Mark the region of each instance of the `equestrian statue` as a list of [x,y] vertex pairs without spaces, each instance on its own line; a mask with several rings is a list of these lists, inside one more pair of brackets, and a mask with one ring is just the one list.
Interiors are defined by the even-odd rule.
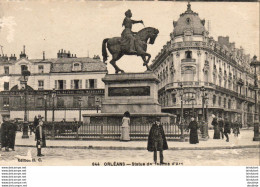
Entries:
[[116,74],[120,72],[123,73],[125,72],[117,66],[116,63],[123,55],[133,55],[140,56],[143,60],[143,66],[146,66],[147,70],[151,72],[151,70],[148,65],[148,64],[150,60],[151,56],[150,54],[146,52],[147,48],[147,45],[148,39],[150,44],[154,44],[156,38],[159,32],[159,30],[151,27],[148,27],[143,29],[138,32],[133,32],[132,29],[132,25],[138,23],[142,23],[143,25],[143,21],[136,21],[131,19],[132,15],[131,10],[127,10],[125,13],[125,18],[122,25],[123,26],[125,27],[121,35],[121,37],[107,38],[103,40],[102,49],[103,62],[105,63],[107,60],[108,56],[106,48],[107,47],[112,56],[112,60],[110,61],[111,65],[115,68],[115,72]]

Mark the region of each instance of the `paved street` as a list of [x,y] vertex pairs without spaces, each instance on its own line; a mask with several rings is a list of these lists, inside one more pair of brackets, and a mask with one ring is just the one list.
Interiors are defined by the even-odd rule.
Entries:
[[[144,150],[102,150],[80,149],[67,149],[59,148],[55,149],[51,148],[46,148],[42,151],[45,156],[41,158],[43,162],[39,162],[38,157],[36,157],[36,148],[20,147],[14,151],[6,152],[4,151],[0,152],[1,156],[0,165],[7,165],[11,163],[15,165],[85,165],[92,165],[93,162],[102,166],[105,165],[113,164],[114,162],[128,164],[132,164],[132,162],[136,162],[136,164],[141,164],[145,163],[152,162],[152,153]],[[260,153],[258,148],[245,148],[243,149],[233,149],[211,150],[184,150],[168,151],[164,151],[165,162],[174,163],[174,165],[185,165],[183,166],[192,165],[226,165],[230,166],[235,165],[260,165],[259,161],[259,157]],[[23,162],[18,162],[18,159],[24,159]],[[37,162],[26,162],[28,161],[32,161],[33,158]]]
[[[152,163],[153,153],[146,151],[147,141],[132,141],[128,142],[110,141],[85,141],[63,140],[47,140],[47,145],[48,147],[43,149],[42,152],[45,156],[39,159],[36,156],[36,148],[33,134],[29,139],[21,139],[21,133],[17,133],[17,144],[16,151],[5,152],[4,150],[0,152],[1,157],[0,164],[3,165],[81,165],[92,165],[92,163],[103,166],[104,165],[111,165],[120,164],[125,165],[134,163],[137,165]],[[230,135],[230,142],[226,142],[225,140],[213,140],[212,138],[207,141],[200,141],[200,143],[195,145],[189,144],[189,142],[172,142],[168,141],[168,145],[171,150],[164,151],[165,162],[170,163],[170,165],[207,165],[226,165],[230,166],[243,165],[260,165],[260,152],[259,148],[260,142],[256,142],[252,141],[253,134],[252,130],[242,130],[240,135],[237,139],[234,135]],[[213,136],[213,131],[210,131],[210,137]]]

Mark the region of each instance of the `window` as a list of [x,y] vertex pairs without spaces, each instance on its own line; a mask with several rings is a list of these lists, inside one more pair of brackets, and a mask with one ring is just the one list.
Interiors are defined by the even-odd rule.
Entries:
[[222,80],[220,76],[219,79],[219,86],[222,86]]
[[4,90],[7,91],[9,90],[9,82],[4,82]]
[[39,108],[43,107],[44,105],[44,98],[37,98],[36,103],[36,107]]
[[172,94],[172,103],[173,105],[176,104],[176,94]]
[[191,59],[192,57],[192,51],[185,51],[185,55],[186,59]]
[[217,78],[215,74],[213,76],[213,83],[216,84],[216,80]]
[[61,90],[66,89],[66,80],[55,80],[55,89],[60,89]]
[[94,88],[97,88],[97,79],[87,79],[86,82],[86,88],[92,88],[90,89]]
[[226,106],[226,98],[224,98],[224,109]]
[[221,106],[221,97],[219,97],[219,101],[217,102],[219,102],[219,106]]
[[38,80],[38,90],[43,90],[44,88],[44,81],[42,80]]
[[81,63],[77,62],[73,64],[73,69],[71,70],[76,71],[81,71]]
[[4,107],[8,107],[9,105],[9,98],[8,97],[4,97],[3,100],[3,105]]
[[82,87],[82,80],[71,80],[71,89],[81,89]]
[[88,107],[94,107],[95,105],[95,97],[93,96],[89,96],[88,99]]
[[213,95],[213,105],[217,104],[216,103],[216,95]]
[[73,97],[73,107],[78,108],[79,108],[79,97]]
[[64,99],[61,97],[57,97],[57,107],[64,107]]
[[44,73],[44,66],[42,65],[38,65],[38,73]]
[[183,81],[193,81],[194,79],[194,68],[192,67],[185,67],[183,72],[183,76],[181,77],[183,77]]
[[28,67],[25,65],[21,65],[21,75],[23,71],[28,70]]
[[10,67],[6,66],[4,68],[4,73],[5,75],[9,75],[9,68]]
[[[184,105],[185,104],[190,104],[191,105],[193,101],[193,104],[196,104],[196,100],[195,97],[196,99],[196,97],[195,93],[189,92],[191,93],[185,93],[183,96]],[[192,102],[191,98],[194,98],[195,100],[193,100]]]
[[204,74],[204,82],[209,82],[208,71],[205,71]]
[[228,104],[228,108],[231,109],[231,100],[229,98]]

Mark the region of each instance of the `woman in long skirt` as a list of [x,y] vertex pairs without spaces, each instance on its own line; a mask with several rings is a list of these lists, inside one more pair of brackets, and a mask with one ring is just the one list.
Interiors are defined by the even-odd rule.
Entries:
[[188,127],[190,130],[190,138],[189,140],[190,144],[194,144],[199,143],[198,137],[198,133],[197,130],[199,129],[199,125],[198,124],[195,120],[194,117],[192,117]]
[[215,116],[214,114],[213,117],[212,125],[214,129],[214,134],[213,139],[220,139],[220,130],[218,122],[216,117]]
[[122,141],[129,141],[130,139],[130,126],[129,128],[130,122],[130,114],[127,110],[124,114],[124,116],[122,120],[121,133],[120,141],[121,140]]

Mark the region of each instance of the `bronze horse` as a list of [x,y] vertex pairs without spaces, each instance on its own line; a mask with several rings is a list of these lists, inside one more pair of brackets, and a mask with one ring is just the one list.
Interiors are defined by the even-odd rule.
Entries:
[[[148,67],[148,64],[150,60],[151,56],[150,54],[146,52],[148,39],[150,44],[154,44],[156,38],[159,32],[159,30],[151,27],[148,27],[143,29],[136,33],[135,38],[135,43],[136,53],[128,53],[129,49],[129,45],[125,44],[121,41],[121,37],[107,38],[103,40],[102,46],[102,50],[103,62],[105,63],[107,60],[108,54],[107,56],[106,44],[107,42],[107,47],[109,51],[112,55],[112,60],[110,61],[111,65],[115,68],[115,72],[116,74],[119,72],[124,73],[124,71],[117,66],[116,63],[123,55],[135,55],[140,56],[143,60],[143,66],[146,66],[148,71],[152,70]],[[145,58],[148,57],[148,59]]]

